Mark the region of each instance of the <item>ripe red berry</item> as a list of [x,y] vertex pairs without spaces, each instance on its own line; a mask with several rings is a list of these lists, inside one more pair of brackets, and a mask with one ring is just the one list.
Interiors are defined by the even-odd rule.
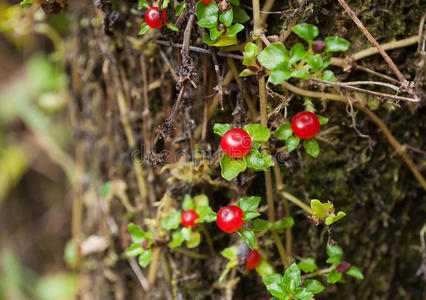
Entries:
[[320,126],[319,120],[317,116],[311,112],[305,111],[299,113],[294,116],[291,122],[291,127],[295,135],[300,138],[305,139],[309,139],[313,137],[319,132]]
[[[149,27],[157,29],[157,28],[161,28],[163,25],[162,21],[161,21],[158,7],[153,7],[149,9],[148,9],[145,15],[145,21]],[[161,13],[161,14],[163,22],[166,23],[166,14],[163,9]]]
[[341,273],[345,273],[346,272],[350,269],[351,265],[350,263],[343,261],[342,263],[336,266],[336,271]]
[[228,205],[230,206],[223,207],[218,211],[217,218],[217,224],[219,228],[223,231],[227,233],[231,233],[236,231],[242,226],[244,222],[243,217],[243,211],[238,206],[232,205]]
[[251,138],[248,133],[243,130],[238,128],[234,128],[226,132],[223,136],[221,140],[221,146],[225,153],[226,153],[230,156],[235,158],[239,158],[244,156],[248,154],[251,148],[252,144]]
[[210,4],[208,3],[212,2],[216,0],[199,0],[201,1],[205,3],[206,4]]
[[246,259],[245,269],[247,270],[251,270],[256,268],[258,265],[260,260],[260,256],[257,250],[251,250],[248,255]]
[[314,53],[320,53],[324,52],[326,48],[326,44],[323,41],[319,40],[320,41],[316,41],[312,46],[312,49]]
[[183,226],[186,227],[194,227],[196,224],[197,219],[198,221],[199,216],[194,210],[185,210],[181,215],[181,221]]

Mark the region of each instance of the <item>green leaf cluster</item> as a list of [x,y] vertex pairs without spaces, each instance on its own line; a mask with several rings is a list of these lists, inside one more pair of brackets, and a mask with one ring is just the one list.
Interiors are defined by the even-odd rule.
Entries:
[[267,289],[275,298],[272,299],[311,299],[314,295],[323,291],[324,287],[321,282],[311,279],[304,281],[303,286],[300,287],[302,281],[301,278],[301,273],[299,268],[294,262],[286,271],[283,276],[276,273],[268,275],[262,276],[262,280],[265,285]]
[[333,204],[328,202],[329,203],[323,203],[320,201],[316,199],[312,199],[310,205],[313,212],[313,215],[320,220],[325,222],[327,226],[328,226],[339,220],[345,216],[346,214],[345,212],[341,211],[338,212],[336,216],[335,211],[335,209]]
[[[332,53],[335,52],[348,50],[350,45],[345,39],[335,36],[325,38],[326,49],[323,54],[314,53],[311,47],[315,39],[319,34],[318,28],[314,25],[303,23],[293,27],[292,31],[308,43],[308,49],[301,43],[297,43],[288,51],[283,43],[273,43],[269,45],[258,54],[256,49],[251,45],[245,48],[243,65],[250,66],[241,72],[240,77],[249,76],[258,73],[253,71],[254,66],[256,71],[260,66],[254,64],[256,57],[262,66],[269,70],[269,82],[277,85],[291,78],[298,78],[305,79],[314,78],[326,81],[335,81],[335,74],[330,70],[324,70],[330,65]],[[297,143],[294,139],[292,143]]]
[[[154,231],[149,231],[147,232],[143,231],[141,227],[136,225],[133,223],[128,223],[128,230],[131,236],[132,242],[131,246],[124,252],[127,257],[132,257],[139,256],[138,261],[139,265],[144,268],[151,262],[152,258],[152,251],[151,247],[154,236]],[[143,248],[142,244],[147,241],[147,245]]]
[[[300,143],[301,139],[293,134],[293,131],[290,123],[284,123],[277,128],[274,134],[274,137],[280,140],[284,140],[286,143],[286,151],[290,152],[294,151]],[[319,146],[317,142],[314,138],[303,140],[303,146],[305,150],[308,154],[314,158],[316,158],[319,156],[320,150]],[[321,126],[326,124],[328,121],[328,119],[322,116],[317,115]]]
[[[238,6],[225,11],[220,14],[218,4],[214,1],[207,4],[199,0],[196,6],[196,13],[198,20],[198,26],[208,29],[209,33],[204,35],[203,39],[206,44],[213,46],[224,46],[233,45],[237,43],[236,35],[245,28],[239,21],[246,21],[243,12],[245,11],[238,7]],[[224,25],[223,30],[220,24]]]
[[[233,158],[226,154],[223,155],[220,162],[222,177],[229,181],[236,177],[240,173],[245,171],[247,167],[255,171],[264,171],[268,168],[274,165],[274,163],[270,154],[263,151],[259,151],[260,143],[268,141],[270,137],[270,133],[268,128],[259,124],[249,124],[241,128],[250,135],[252,142],[252,147],[249,153],[244,158]],[[214,133],[222,136],[231,129],[231,124],[223,124],[215,123],[213,129]]]

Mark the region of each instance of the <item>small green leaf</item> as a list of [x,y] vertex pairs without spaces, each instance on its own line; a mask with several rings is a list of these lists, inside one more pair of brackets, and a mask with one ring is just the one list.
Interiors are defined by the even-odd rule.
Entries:
[[103,198],[107,198],[110,194],[112,185],[110,181],[106,182],[101,188],[100,192],[100,196]]
[[282,279],[282,276],[280,274],[274,273],[275,274],[271,274],[263,276],[262,275],[262,280],[265,285],[269,285],[275,283],[281,283]]
[[336,216],[333,216],[326,218],[325,222],[327,226],[328,226],[339,220],[345,216],[346,216],[346,213],[342,211],[339,211]]
[[147,1],[148,0],[138,0],[138,10],[140,10],[144,8],[148,8],[150,7]]
[[262,152],[261,154],[263,158],[264,162],[265,169],[266,168],[267,168],[271,167],[275,165],[274,161],[272,160],[272,156],[268,153]]
[[230,0],[230,2],[232,5],[239,6],[240,4],[239,0]]
[[203,194],[200,194],[194,197],[195,207],[202,206],[207,206],[209,205],[209,201],[207,195]]
[[180,16],[182,12],[183,12],[186,7],[186,4],[184,3],[177,3],[175,7],[175,14],[176,16]]
[[265,220],[261,219],[257,219],[253,221],[252,226],[254,231],[263,231],[268,229],[273,225]]
[[277,232],[281,234],[283,233],[285,228],[291,228],[294,224],[294,219],[291,217],[285,217],[281,220],[279,220],[274,223],[275,228]]
[[208,28],[212,28],[217,27],[218,15],[219,9],[217,3],[213,1],[206,5],[202,1],[198,1],[197,5],[196,6],[196,13],[198,20],[198,25],[201,27]]
[[228,259],[229,260],[234,260],[238,258],[238,247],[236,246],[230,246],[221,251],[221,255]]
[[301,281],[301,276],[300,271],[296,264],[294,262],[286,271],[284,275],[283,280],[282,282],[285,290],[288,291],[295,291],[296,288],[300,285]]
[[219,20],[220,22],[227,27],[228,27],[232,24],[233,18],[233,11],[234,10],[230,9],[225,11],[220,15]]
[[310,205],[313,212],[314,216],[321,220],[323,220],[333,214],[334,210],[334,205],[331,203],[322,203],[318,200],[316,199],[312,199]]
[[322,292],[325,288],[323,284],[317,280],[313,279],[306,279],[303,286],[308,290],[314,294],[317,294]]
[[262,155],[261,154],[258,150],[251,150],[247,156],[245,157],[244,158],[247,163],[248,167],[255,171],[266,171],[265,162]]
[[140,30],[138,34],[138,35],[142,35],[146,34],[149,30],[150,28],[145,22],[141,24]]
[[144,268],[151,262],[152,258],[152,249],[146,249],[139,257],[138,262],[141,267]]
[[319,70],[323,68],[323,63],[321,57],[320,57],[317,55],[310,55],[305,58],[308,65],[314,72],[318,72]]
[[177,229],[179,226],[181,222],[181,212],[177,211],[173,212],[172,212],[168,218],[162,220],[161,223],[163,228],[168,231],[170,230]]
[[244,214],[244,221],[248,221],[253,219],[259,216],[261,216],[259,215],[261,214],[256,211],[245,211]]
[[296,295],[295,293],[294,299],[308,300],[312,298],[313,296],[313,294],[308,290],[304,288],[296,288]]
[[216,41],[211,39],[210,36],[211,35],[205,34],[203,36],[203,40],[206,44],[211,45],[215,43]]
[[327,124],[329,119],[325,117],[320,115],[315,115],[317,116],[319,120],[320,126],[326,125]]
[[242,64],[246,66],[252,66],[256,64],[256,58],[258,54],[258,48],[254,43],[250,42],[248,42],[245,47],[245,49],[243,53],[244,58]]
[[257,273],[261,276],[268,275],[268,274],[272,274],[274,273],[274,269],[272,265],[267,262],[266,260],[262,259],[261,260],[259,264],[256,268]]
[[168,23],[166,24],[167,28],[168,28],[173,31],[178,32],[179,30],[177,26],[175,24],[171,23]]
[[216,221],[216,213],[214,213],[210,206],[206,205],[198,205],[195,210],[198,215],[199,215],[199,219],[198,222],[211,222]]
[[35,3],[34,2],[34,0],[22,0],[20,3],[20,5],[31,4]]
[[285,299],[285,300],[289,299],[282,283],[282,279],[281,275],[273,273],[273,274],[266,275],[262,276],[262,280],[266,286],[267,290],[274,296],[278,298],[275,299],[281,299],[281,300]]
[[261,64],[266,68],[270,70],[274,70],[278,68],[280,68],[280,69],[287,64],[289,60],[286,48],[285,47],[282,43],[273,43],[268,46],[258,55],[258,59]]
[[141,243],[144,239],[144,233],[142,229],[138,226],[133,223],[129,223],[128,226],[128,230],[131,235],[132,241],[135,243]]
[[241,228],[241,229],[237,231],[238,235],[246,242],[251,249],[254,249],[256,244],[256,241],[254,233],[252,229],[246,228]]
[[229,181],[236,177],[238,174],[245,171],[247,167],[247,162],[243,159],[234,159],[229,156],[230,155],[224,154],[220,162],[221,168],[221,174],[223,178]]
[[182,235],[182,237],[184,241],[189,241],[191,238],[192,231],[190,227],[183,227],[180,231]]
[[255,211],[258,209],[261,199],[261,197],[255,196],[251,196],[249,197],[244,197],[239,199],[237,203],[237,204],[241,209],[243,212],[248,211]]
[[143,253],[144,249],[142,248],[141,243],[134,243],[125,251],[127,257],[134,257],[139,255]]
[[193,248],[197,247],[200,243],[201,239],[201,236],[199,232],[197,231],[193,232],[192,231],[189,241],[186,242],[186,246],[189,248]]
[[304,273],[309,273],[315,271],[317,268],[317,266],[314,259],[312,258],[307,258],[305,259],[304,259],[299,263],[297,265],[301,271],[306,272]]
[[182,208],[185,212],[185,210],[190,210],[194,209],[194,201],[193,201],[191,196],[188,194],[187,193],[184,197],[184,199],[182,203]]
[[291,78],[291,72],[288,70],[277,69],[272,71],[271,72],[271,73],[268,80],[273,84],[275,85],[279,85],[280,84],[284,81],[290,78]]
[[232,37],[234,36],[244,29],[244,26],[242,24],[238,23],[235,24],[229,27],[227,32],[226,35]]
[[214,133],[219,135],[222,136],[228,131],[231,129],[231,125],[229,124],[223,124],[215,123],[213,129]]
[[175,248],[181,246],[184,240],[183,234],[179,231],[176,231],[172,233],[172,241],[167,245],[171,248]]
[[221,36],[225,30],[220,30],[220,31],[215,27],[210,29],[210,36],[211,40],[217,40],[217,38]]
[[298,137],[294,137],[292,134],[286,141],[286,147],[288,152],[291,152],[295,150],[299,144],[300,142],[300,138]]
[[330,283],[335,283],[339,281],[342,277],[343,274],[338,272],[337,271],[333,269],[328,275],[327,278],[327,282]]
[[291,72],[291,77],[304,79],[308,79],[310,77],[306,69],[298,69]]
[[284,123],[278,127],[274,134],[274,137],[281,140],[287,140],[293,133],[293,131],[290,123]]
[[238,37],[234,36],[223,35],[219,37],[218,40],[213,43],[212,46],[219,47],[221,47],[233,45],[237,44],[237,38]]
[[349,270],[345,273],[358,279],[364,280],[364,276],[360,270],[360,269],[354,266],[351,266]]
[[267,142],[270,137],[270,133],[268,128],[260,124],[249,124],[241,128],[249,134],[253,142]]
[[[278,282],[275,282],[268,285],[266,285],[267,290],[274,296],[278,298],[275,299],[288,299],[288,297],[282,284]],[[266,276],[268,276],[267,274]]]
[[322,81],[332,82],[336,81],[336,79],[334,73],[330,70],[325,70],[322,77],[321,78]]
[[305,57],[307,52],[305,49],[304,45],[300,43],[297,43],[291,48],[290,53],[290,57],[289,62],[291,65],[299,61]]
[[256,72],[254,72],[248,69],[244,69],[239,75],[241,77],[248,77],[246,76],[256,75]]
[[238,6],[234,7],[233,8],[234,15],[233,18],[233,22],[236,23],[244,23],[250,20],[250,16],[246,13],[246,11]]
[[346,40],[340,37],[336,36],[331,36],[333,37],[328,37],[325,39],[326,47],[326,51],[329,52],[346,51],[349,49],[350,45],[350,43]]
[[326,56],[322,58],[323,62],[323,67],[324,69],[328,67],[331,63],[331,59],[332,55],[331,54],[327,54]]
[[162,4],[161,9],[164,10],[168,7],[170,0],[163,0]]
[[320,149],[318,144],[316,140],[312,138],[313,139],[304,140],[303,145],[303,146],[308,154],[313,157],[316,158],[317,158],[320,152]]
[[332,263],[339,264],[341,259],[341,258],[343,255],[343,251],[341,247],[337,245],[331,245],[327,244],[326,252],[330,259],[331,258],[335,258],[335,262]]
[[292,31],[300,37],[309,43],[312,43],[314,38],[318,36],[319,32],[318,28],[314,25],[309,24],[305,23],[302,23],[297,25],[292,28]]

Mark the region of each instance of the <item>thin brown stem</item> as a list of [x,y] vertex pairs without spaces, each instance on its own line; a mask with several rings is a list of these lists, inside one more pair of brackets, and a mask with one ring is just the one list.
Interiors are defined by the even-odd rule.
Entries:
[[369,40],[377,49],[378,51],[382,56],[394,72],[400,81],[402,86],[409,88],[408,87],[409,83],[401,72],[392,60],[385,51],[369,32],[346,2],[345,0],[338,0],[338,1],[342,6],[355,23]]
[[[272,185],[272,179],[270,169],[268,169],[264,172],[265,176],[266,196],[268,207],[268,219],[271,223],[275,221],[275,210]],[[265,79],[266,78],[262,77],[258,80],[259,92],[260,110],[261,124],[267,128],[267,121],[266,106],[267,108],[266,89]],[[253,12],[253,23],[254,25],[253,32],[255,36],[260,36],[263,32],[260,21],[260,9],[259,0],[252,0]],[[285,269],[289,267],[290,263],[281,240],[279,236],[274,227],[272,227],[271,232],[274,239],[275,244],[280,255],[281,260]],[[261,40],[257,38],[256,43],[260,53],[263,45]],[[269,144],[264,143],[266,148],[269,148]]]

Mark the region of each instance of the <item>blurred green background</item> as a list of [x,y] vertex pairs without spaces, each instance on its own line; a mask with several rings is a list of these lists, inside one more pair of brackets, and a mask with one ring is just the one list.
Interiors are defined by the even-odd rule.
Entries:
[[71,273],[67,273],[65,261],[62,255],[66,242],[70,237],[71,189],[73,162],[68,153],[72,153],[72,133],[69,126],[69,114],[66,108],[69,98],[67,94],[68,79],[65,72],[66,40],[61,39],[69,31],[67,18],[64,14],[46,16],[39,6],[19,5],[18,1],[0,1],[0,178],[0,299],[71,299],[77,289],[77,280]]

